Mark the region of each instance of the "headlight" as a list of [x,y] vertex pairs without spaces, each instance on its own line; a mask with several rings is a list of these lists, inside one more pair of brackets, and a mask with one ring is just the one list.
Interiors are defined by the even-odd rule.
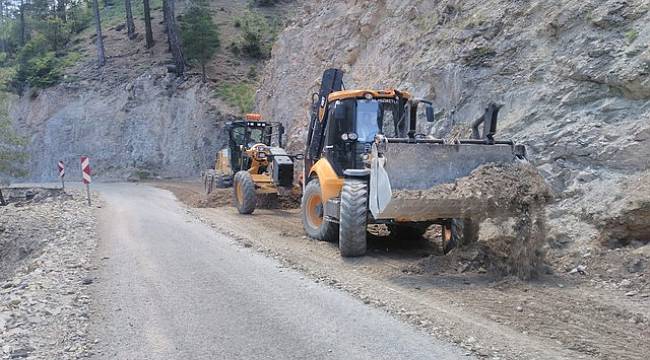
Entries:
[[358,135],[356,133],[352,132],[348,133],[344,133],[341,135],[341,139],[344,141],[348,141],[348,140],[352,141],[356,141],[358,139]]
[[265,159],[267,156],[267,154],[263,152],[259,152],[257,156],[258,156],[259,159]]

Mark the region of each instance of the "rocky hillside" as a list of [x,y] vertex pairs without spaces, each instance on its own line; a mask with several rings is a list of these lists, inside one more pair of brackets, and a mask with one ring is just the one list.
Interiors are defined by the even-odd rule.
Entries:
[[596,239],[616,244],[650,240],[650,194],[638,186],[650,182],[650,76],[650,4],[645,0],[525,0],[521,1],[473,0],[343,1],[325,0],[306,4],[304,10],[278,39],[257,100],[263,113],[291,125],[292,145],[299,150],[304,139],[310,95],[317,90],[323,68],[338,67],[346,70],[346,87],[393,87],[410,90],[417,96],[433,99],[439,120],[430,132],[442,136],[452,123],[467,123],[478,117],[489,101],[505,104],[500,113],[499,136],[514,139],[527,145],[531,159],[559,194],[559,200],[549,212],[551,241],[556,251],[563,252],[569,240],[578,239],[572,250],[587,253]]
[[[136,19],[136,30],[139,34],[134,41],[128,41],[121,14],[123,3],[104,11],[115,16],[103,19],[107,64],[101,69],[96,64],[94,27],[86,30],[73,40],[73,49],[84,56],[73,68],[67,70],[62,83],[46,89],[28,89],[22,97],[16,99],[10,109],[10,114],[19,132],[28,138],[30,159],[28,165],[29,180],[52,181],[56,179],[56,162],[63,159],[70,167],[69,177],[75,176],[80,154],[90,155],[96,177],[106,180],[135,179],[151,177],[193,177],[212,164],[217,150],[223,146],[225,139],[220,126],[242,112],[234,102],[219,93],[230,86],[250,91],[250,102],[253,102],[257,68],[263,67],[263,60],[236,54],[231,48],[242,37],[240,19],[253,11],[279,22],[285,8],[283,3],[274,6],[256,7],[247,1],[211,0],[209,4],[218,29],[221,47],[207,67],[209,82],[201,83],[200,69],[191,68],[183,79],[167,72],[167,65],[171,63],[171,55],[168,51],[160,5],[153,2],[152,20],[155,46],[145,50],[143,19]],[[182,16],[186,2],[178,2],[178,15]]]
[[[570,242],[572,251],[587,253],[599,241],[616,247],[650,239],[650,195],[648,189],[650,162],[650,7],[646,0],[527,0],[506,2],[493,0],[409,0],[353,1],[325,0],[310,2],[285,1],[264,11],[288,13],[291,19],[273,47],[273,55],[262,74],[262,85],[256,101],[263,116],[284,122],[290,129],[290,148],[303,150],[310,95],[317,90],[323,69],[337,66],[347,71],[346,87],[395,87],[412,91],[416,96],[434,99],[438,120],[429,131],[441,137],[454,124],[466,124],[477,117],[488,102],[502,103],[498,135],[527,144],[530,157],[559,195],[549,212],[552,250],[564,253]],[[123,30],[118,25],[105,29],[108,65],[99,71],[93,64],[93,37],[88,34],[78,41],[87,58],[67,74],[64,82],[47,90],[29,92],[14,103],[11,112],[19,130],[30,137],[30,172],[32,180],[54,180],[54,162],[61,158],[75,165],[79,154],[91,155],[96,172],[105,179],[151,176],[195,176],[211,163],[224,138],[218,125],[240,112],[215,95],[215,89],[227,82],[237,82],[254,74],[261,64],[233,57],[228,48],[237,35],[236,19],[249,2],[213,0],[211,4],[222,36],[222,49],[208,68],[213,82],[203,85],[194,74],[181,81],[166,73],[168,58],[159,11],[154,12],[156,47],[145,52],[141,34],[135,42],[127,41]]]

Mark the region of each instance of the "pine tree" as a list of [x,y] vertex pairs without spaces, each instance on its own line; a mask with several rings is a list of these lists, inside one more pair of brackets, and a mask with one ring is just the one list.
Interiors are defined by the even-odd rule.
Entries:
[[135,37],[135,27],[132,13],[132,9],[131,0],[125,0],[125,4],[126,22],[128,38],[132,41]]
[[220,45],[218,30],[205,6],[192,5],[186,12],[181,21],[181,35],[183,42],[184,51],[188,61],[199,64],[202,70],[202,76],[203,82],[207,82],[206,70],[205,66],[215,54]]
[[175,71],[178,77],[180,77],[184,74],[185,61],[181,44],[181,40],[179,39],[178,34],[175,17],[175,0],[163,0],[163,4],[165,16],[164,20],[166,25],[168,41],[175,65]]
[[97,38],[96,43],[98,59],[98,64],[100,67],[104,66],[106,61],[105,58],[105,53],[102,34],[98,0],[93,0],[94,12],[95,21],[96,25],[96,32]]
[[151,22],[150,7],[149,0],[143,0],[145,29],[145,34],[146,48],[150,48],[154,46],[154,42],[152,32]]
[[[6,94],[2,93],[0,96],[0,185],[4,177],[8,177],[23,176],[25,173],[22,166],[28,155],[21,149],[25,144],[24,139],[18,136],[13,129],[7,113],[7,101]],[[0,187],[0,205],[6,205],[2,192]]]
[[21,46],[25,45],[26,41],[26,34],[25,11],[25,5],[24,0],[20,0],[19,14],[20,24],[20,46]]

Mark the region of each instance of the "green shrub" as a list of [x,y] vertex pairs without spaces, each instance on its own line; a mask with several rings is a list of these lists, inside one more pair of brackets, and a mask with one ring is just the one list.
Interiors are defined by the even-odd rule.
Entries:
[[251,0],[249,5],[258,6],[273,6],[279,3],[281,1],[279,0]]
[[638,31],[634,30],[630,30],[625,33],[625,36],[629,44],[633,43],[638,37],[639,34]]
[[236,84],[225,84],[216,90],[216,94],[230,105],[239,109],[242,114],[248,113],[252,111],[254,107],[256,89],[254,85],[246,83],[238,83]]
[[68,10],[67,15],[67,21],[66,25],[70,33],[77,34],[90,26],[93,20],[93,17],[91,11],[91,7],[85,2],[73,2]]
[[59,58],[57,59],[54,52],[48,52],[39,56],[29,60],[24,70],[26,75],[26,80],[32,87],[45,88],[56,84],[62,76],[62,71]]
[[264,59],[269,58],[271,54],[272,44],[275,39],[277,27],[269,22],[263,15],[255,12],[248,12],[235,22],[241,25],[242,36],[236,48],[243,54],[249,57],[257,59]]

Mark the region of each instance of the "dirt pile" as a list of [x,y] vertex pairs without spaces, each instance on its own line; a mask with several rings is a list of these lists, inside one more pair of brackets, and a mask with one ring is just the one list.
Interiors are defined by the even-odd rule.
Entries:
[[516,163],[503,165],[491,164],[479,167],[468,176],[458,179],[455,183],[442,184],[426,190],[405,190],[394,192],[393,197],[397,199],[425,199],[446,204],[451,200],[454,207],[458,208],[463,213],[487,217],[492,217],[503,214],[507,215],[512,212],[519,212],[524,207],[533,207],[545,204],[551,199],[551,190],[535,167],[527,163]]
[[[212,193],[206,195],[202,184],[195,182],[182,181],[178,182],[170,181],[160,181],[151,184],[157,187],[170,191],[182,202],[188,206],[194,208],[207,208],[228,207],[233,206],[233,188],[221,188],[213,189]],[[279,209],[286,210],[299,208],[301,196],[299,189],[295,189],[279,196],[273,194],[269,195],[258,195],[257,200],[257,208],[264,209]]]
[[527,163],[505,164],[507,165],[488,164],[473,171],[470,175],[450,184],[443,184],[424,191],[401,191],[393,195],[398,199],[428,199],[440,204],[450,204],[458,210],[459,217],[468,217],[480,224],[479,242],[468,249],[459,249],[451,256],[459,256],[462,260],[470,256],[472,263],[487,267],[499,273],[517,276],[526,280],[537,274],[543,262],[545,239],[545,220],[544,207],[552,197],[552,191],[535,167]]
[[595,219],[597,225],[601,232],[599,238],[602,243],[610,247],[626,246],[632,243],[642,243],[646,244],[650,242],[650,170],[639,175],[631,177],[622,184],[622,192],[625,196],[620,196],[610,203],[608,211],[599,215]]
[[26,187],[10,187],[2,190],[6,201],[15,205],[16,206],[20,206],[24,204],[32,204],[41,202],[49,199],[52,200],[57,199],[61,200],[70,199],[71,195],[59,188]]

